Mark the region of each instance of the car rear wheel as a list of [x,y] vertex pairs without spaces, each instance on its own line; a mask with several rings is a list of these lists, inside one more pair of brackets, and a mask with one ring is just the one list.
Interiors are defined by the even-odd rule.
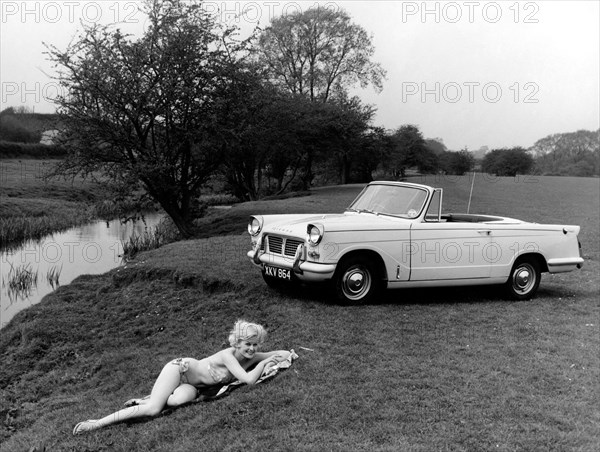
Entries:
[[346,304],[361,304],[371,302],[379,292],[381,290],[382,284],[374,264],[366,258],[354,257],[340,262],[333,281],[335,293],[338,300]]
[[515,263],[512,269],[508,280],[505,284],[505,290],[507,295],[514,300],[527,300],[532,298],[535,294],[539,286],[541,279],[541,274],[540,267],[536,259],[532,258],[521,258]]

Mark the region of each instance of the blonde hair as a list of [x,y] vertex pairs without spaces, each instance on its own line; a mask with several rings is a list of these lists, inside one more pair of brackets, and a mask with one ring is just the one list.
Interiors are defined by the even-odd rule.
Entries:
[[262,344],[266,339],[267,333],[264,327],[258,324],[239,319],[235,324],[229,335],[229,342],[231,346],[235,346],[241,341],[249,340],[255,338],[257,343]]

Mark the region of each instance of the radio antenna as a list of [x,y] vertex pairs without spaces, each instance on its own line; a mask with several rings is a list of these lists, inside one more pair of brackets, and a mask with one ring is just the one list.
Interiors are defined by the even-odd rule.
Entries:
[[471,184],[470,193],[468,202],[467,213],[468,214],[470,210],[470,207],[473,190],[474,183],[475,177],[475,171],[473,171],[472,183]]

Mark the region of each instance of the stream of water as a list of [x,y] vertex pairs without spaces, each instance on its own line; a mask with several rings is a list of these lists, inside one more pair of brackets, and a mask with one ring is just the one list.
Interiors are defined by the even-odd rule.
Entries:
[[[145,222],[140,220],[123,224],[118,220],[97,222],[73,228],[63,232],[50,235],[38,241],[29,241],[18,249],[0,252],[1,281],[0,302],[0,329],[12,319],[17,312],[39,302],[46,295],[57,287],[54,279],[49,280],[48,275],[58,274],[58,285],[66,285],[82,274],[99,274],[104,273],[122,264],[122,242],[127,241],[130,237],[142,235],[146,230],[150,231],[163,219],[163,214],[154,213],[145,216]],[[10,270],[24,267],[37,277],[30,290],[22,291],[11,290],[8,283]]]

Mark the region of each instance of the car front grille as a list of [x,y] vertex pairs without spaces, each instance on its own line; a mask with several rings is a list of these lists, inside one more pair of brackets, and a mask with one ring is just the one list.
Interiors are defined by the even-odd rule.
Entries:
[[[271,235],[266,236],[266,241],[268,244],[268,252],[274,254],[285,256],[294,257],[296,253],[298,246],[303,244],[303,241],[297,239],[287,238],[279,236]],[[263,241],[262,250],[265,251],[265,241]]]

